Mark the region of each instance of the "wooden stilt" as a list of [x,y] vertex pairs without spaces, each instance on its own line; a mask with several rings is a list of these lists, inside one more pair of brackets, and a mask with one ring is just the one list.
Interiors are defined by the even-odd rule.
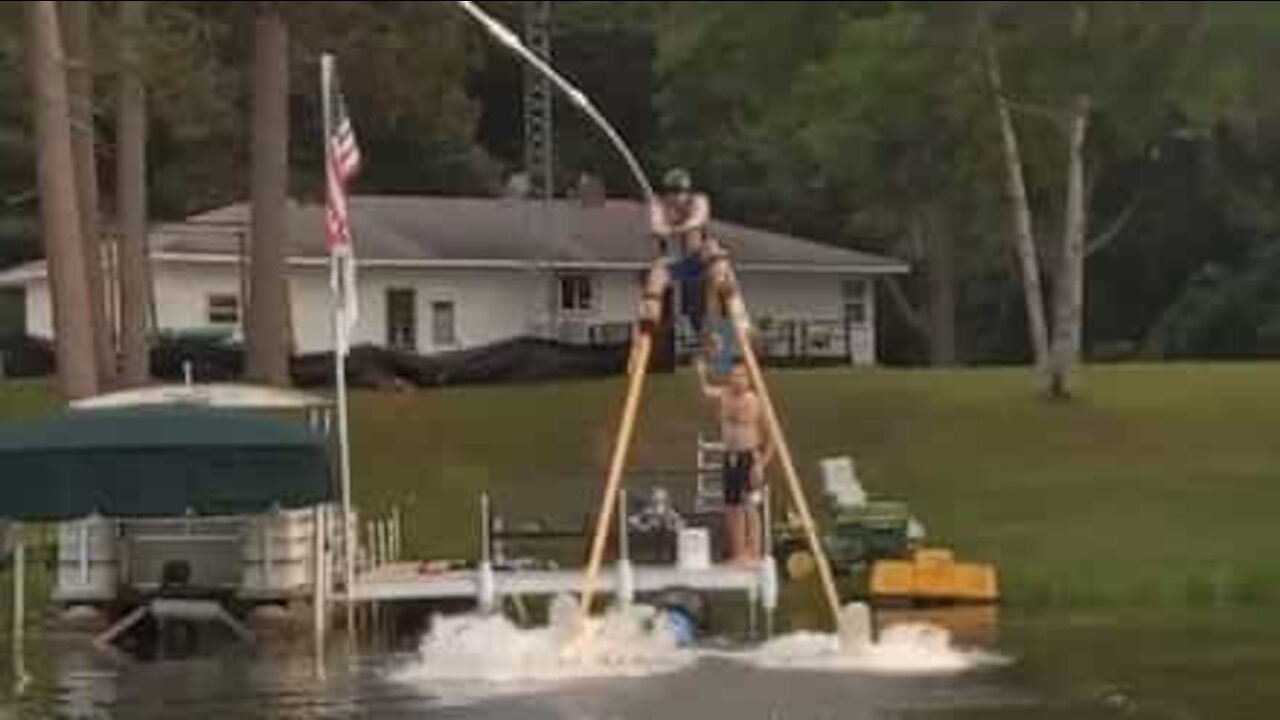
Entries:
[[580,611],[580,628],[586,628],[601,566],[607,538],[626,460],[632,442],[635,421],[646,376],[652,347],[652,332],[641,331],[636,333],[629,363],[629,379],[623,412],[610,463],[604,495],[601,501],[587,567],[582,584]]
[[775,447],[791,496],[801,520],[810,549],[815,559],[824,593],[832,615],[834,627],[839,628],[840,603],[832,571],[820,539],[785,437],[749,335],[749,323],[736,281],[731,278],[729,282],[730,301],[728,307],[732,324],[752,383],[762,402],[767,428]]

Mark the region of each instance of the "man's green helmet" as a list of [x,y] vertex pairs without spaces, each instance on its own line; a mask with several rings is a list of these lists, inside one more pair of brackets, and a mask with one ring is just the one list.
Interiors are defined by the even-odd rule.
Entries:
[[668,191],[691,191],[693,186],[691,175],[686,169],[677,167],[669,170],[663,175],[663,188]]

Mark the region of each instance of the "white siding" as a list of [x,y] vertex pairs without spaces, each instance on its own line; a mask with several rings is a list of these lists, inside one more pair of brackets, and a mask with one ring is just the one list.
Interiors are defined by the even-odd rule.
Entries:
[[[590,340],[591,328],[604,325],[626,325],[634,320],[639,294],[639,271],[580,271],[576,270],[559,273],[549,273],[541,279],[544,284],[541,296],[530,296],[529,301],[531,308],[535,308],[539,297],[546,298],[553,313],[551,317],[535,318],[535,325],[539,320],[551,322],[549,329],[555,336],[569,341],[586,342]],[[592,307],[588,310],[562,310],[560,302],[560,284],[563,276],[588,277],[592,284]]]
[[[207,304],[209,295],[240,295],[240,280],[236,265],[180,265],[168,264],[157,267],[154,274],[156,323],[160,331],[177,331],[211,327],[207,315]],[[242,337],[239,328],[234,328],[233,333],[236,338]],[[241,318],[243,322],[243,307]]]
[[[391,288],[411,288],[415,290],[418,352],[427,353],[478,346],[528,333],[536,309],[535,304],[543,286],[535,274],[513,270],[445,270],[441,271],[382,269],[366,269],[359,272],[360,320],[355,332],[354,343],[386,344],[386,291]],[[297,322],[300,351],[305,353],[329,349],[331,335],[327,278],[326,272],[317,270],[294,282],[300,300],[305,296],[306,315],[299,311]],[[433,344],[431,306],[435,301],[448,301],[454,304],[457,340],[456,345],[438,347]]]
[[742,273],[740,277],[745,300],[753,318],[758,321],[766,318],[785,319],[840,320],[843,313],[843,303],[839,276],[814,274]]
[[599,274],[601,291],[601,305],[600,318],[602,322],[613,323],[629,323],[634,321],[641,293],[640,271],[613,271]]
[[[157,266],[154,279],[157,321],[160,330],[182,330],[207,327],[207,299],[210,294],[239,294],[238,274],[234,266],[196,265],[170,265]],[[41,338],[52,338],[52,315],[48,285],[45,280],[33,280],[26,287],[26,318],[28,333]]]
[[[424,353],[470,348],[522,335],[552,319],[549,309],[558,309],[558,277],[552,274],[517,270],[422,270],[367,268],[359,271],[360,318],[352,341],[357,344],[386,345],[386,291],[391,288],[412,288],[415,292],[418,351]],[[814,273],[744,273],[741,277],[748,307],[755,320],[844,321],[844,304],[840,276]],[[240,294],[240,280],[236,265],[159,264],[155,273],[158,326],[165,331],[208,327],[207,302],[210,294]],[[290,283],[295,351],[301,353],[323,352],[332,348],[331,310],[327,268],[293,268]],[[630,270],[587,273],[594,279],[596,305],[590,312],[574,314],[577,331],[590,325],[631,323],[634,319],[639,295],[639,272]],[[52,326],[47,283],[41,279],[28,282],[25,305],[28,332],[36,337],[52,338]],[[875,307],[868,277],[867,323],[853,329],[852,361],[860,364],[875,363]],[[454,303],[457,344],[438,348],[432,339],[432,302],[447,301]]]
[[[332,304],[329,283],[329,271],[323,268],[294,269],[290,282],[289,292],[291,303],[295,353],[309,353],[332,350]],[[356,344],[365,343],[364,332],[370,320],[363,314],[369,303],[363,300],[362,294],[360,322],[351,341]]]
[[26,287],[25,300],[25,312],[26,332],[31,336],[52,341],[53,333],[52,311],[48,283],[44,279],[30,280]]

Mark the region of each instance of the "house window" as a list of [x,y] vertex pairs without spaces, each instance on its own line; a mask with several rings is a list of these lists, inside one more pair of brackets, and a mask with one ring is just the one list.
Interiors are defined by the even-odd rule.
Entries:
[[594,287],[590,275],[563,275],[559,277],[560,295],[559,307],[562,312],[588,312],[595,309]]
[[206,316],[208,324],[218,326],[238,326],[240,321],[240,309],[238,296],[234,294],[212,294],[207,296],[206,307]]
[[436,301],[431,304],[432,312],[432,340],[434,345],[438,347],[453,346],[457,344],[456,320],[455,306],[452,301]]
[[850,325],[864,325],[868,322],[869,316],[868,308],[869,286],[867,280],[860,279],[843,279],[841,284],[845,322]]
[[416,292],[410,288],[391,288],[386,291],[386,314],[387,346],[394,350],[417,351]]

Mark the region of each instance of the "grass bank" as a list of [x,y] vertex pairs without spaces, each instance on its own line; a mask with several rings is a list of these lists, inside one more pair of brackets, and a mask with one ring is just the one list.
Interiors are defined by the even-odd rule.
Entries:
[[[1035,399],[1026,370],[901,371],[833,370],[774,373],[771,381],[802,472],[813,477],[819,457],[850,453],[872,493],[906,499],[936,537],[967,557],[997,562],[1009,601],[1021,605],[1193,605],[1280,602],[1280,439],[1280,364],[1093,367],[1084,374],[1080,400],[1053,406]],[[364,510],[379,513],[397,503],[406,516],[407,550],[420,555],[469,555],[474,544],[474,507],[478,490],[489,489],[512,514],[582,516],[595,501],[621,399],[620,379],[522,387],[465,388],[406,394],[356,394],[352,409],[356,494]],[[690,466],[695,433],[715,426],[690,376],[655,377],[644,405],[633,466],[641,471]],[[52,405],[44,385],[0,385],[0,417],[46,412]]]

